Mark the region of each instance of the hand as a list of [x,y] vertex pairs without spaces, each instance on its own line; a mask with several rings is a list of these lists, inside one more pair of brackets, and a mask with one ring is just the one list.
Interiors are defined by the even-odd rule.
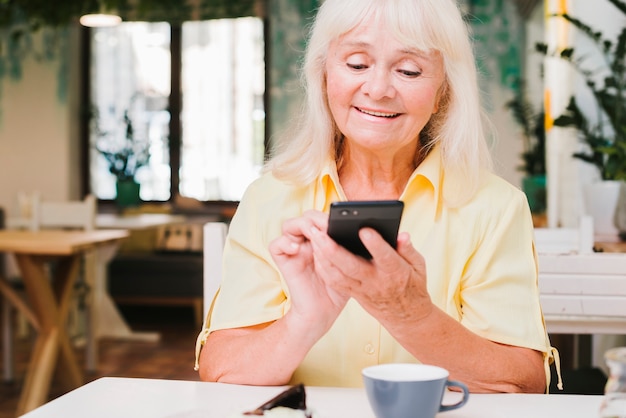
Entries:
[[285,221],[282,228],[282,235],[271,243],[269,249],[288,286],[291,305],[289,315],[298,317],[298,321],[304,321],[313,329],[318,328],[320,337],[330,328],[348,300],[349,296],[329,287],[318,275],[315,266],[315,255],[310,241],[311,231],[325,231],[327,227],[327,215],[318,211],[307,211],[303,216]]
[[395,323],[409,317],[413,320],[424,318],[432,312],[433,307],[426,285],[426,266],[423,258],[412,245],[408,233],[402,233],[398,235],[397,250],[393,249],[376,231],[370,228],[363,228],[358,235],[373,257],[370,261],[354,255],[336,243],[324,233],[317,231],[312,234],[312,244],[315,257],[317,274],[332,288],[343,294],[348,294],[360,303],[363,308],[380,321],[383,325]]

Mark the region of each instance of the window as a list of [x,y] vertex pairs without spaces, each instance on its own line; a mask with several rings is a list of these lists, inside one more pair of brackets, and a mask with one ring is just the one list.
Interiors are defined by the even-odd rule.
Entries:
[[91,191],[100,199],[114,199],[116,195],[116,177],[109,172],[107,161],[96,147],[114,150],[125,141],[127,129],[125,118],[131,124],[135,146],[149,151],[149,162],[137,170],[135,178],[141,186],[142,201],[168,201],[175,194],[200,200],[239,200],[248,184],[257,177],[264,158],[265,126],[264,94],[265,80],[263,21],[257,17],[187,22],[180,27],[172,27],[166,23],[125,22],[116,27],[92,29],[90,37],[90,101],[93,107],[90,133],[89,176]]

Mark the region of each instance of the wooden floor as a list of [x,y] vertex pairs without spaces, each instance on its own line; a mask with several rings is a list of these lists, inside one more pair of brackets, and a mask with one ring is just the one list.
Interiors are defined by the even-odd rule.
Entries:
[[[199,331],[194,324],[194,315],[191,308],[181,307],[122,307],[121,312],[134,331],[158,331],[161,335],[160,341],[155,343],[104,339],[99,344],[100,356],[99,366],[96,373],[86,373],[85,378],[86,382],[105,376],[156,378],[184,380],[199,380],[197,373],[193,370],[195,341]],[[0,382],[0,418],[15,418],[15,412],[30,353],[33,338],[24,338],[16,340],[16,380],[11,383]],[[84,365],[84,349],[77,348],[76,353],[80,361]],[[53,384],[52,398],[62,395],[57,386]],[[0,364],[0,372],[4,365]]]

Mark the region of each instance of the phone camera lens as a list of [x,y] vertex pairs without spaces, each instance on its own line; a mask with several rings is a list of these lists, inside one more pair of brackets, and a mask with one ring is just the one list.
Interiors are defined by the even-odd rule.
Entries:
[[342,217],[343,216],[347,216],[349,213],[349,211],[345,209],[344,208],[341,212]]

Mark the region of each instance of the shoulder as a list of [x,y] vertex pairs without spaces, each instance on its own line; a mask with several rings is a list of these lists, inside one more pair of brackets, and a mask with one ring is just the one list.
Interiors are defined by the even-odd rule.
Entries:
[[239,207],[245,207],[252,206],[258,212],[269,210],[273,213],[280,212],[288,212],[291,207],[299,207],[303,198],[306,194],[309,187],[303,186],[298,186],[277,178],[270,172],[267,172],[250,184],[242,198]]
[[478,192],[492,193],[492,192],[505,194],[508,196],[526,197],[519,187],[515,186],[503,178],[496,174],[492,172],[486,172],[484,176],[484,180],[481,184],[481,187]]
[[473,198],[458,208],[459,219],[472,220],[474,230],[488,233],[503,229],[532,228],[532,218],[526,195],[521,190],[497,175],[490,173],[485,173],[478,189]]
[[258,236],[265,240],[270,240],[279,235],[284,220],[300,216],[304,211],[313,208],[313,186],[297,186],[277,178],[269,171],[249,185],[240,202],[231,223],[231,228],[235,234],[239,233],[248,236],[252,234]]
[[485,172],[477,192],[474,197],[470,200],[466,206],[478,210],[483,210],[488,209],[488,212],[494,212],[510,210],[512,208],[516,208],[516,210],[523,210],[528,209],[528,204],[526,195],[518,188],[494,173],[489,172]]
[[467,208],[471,212],[477,227],[477,231],[482,231],[484,237],[489,236],[493,239],[508,237],[519,243],[532,239],[533,224],[530,209],[526,195],[523,191],[495,174],[489,174],[484,180],[475,197]]

